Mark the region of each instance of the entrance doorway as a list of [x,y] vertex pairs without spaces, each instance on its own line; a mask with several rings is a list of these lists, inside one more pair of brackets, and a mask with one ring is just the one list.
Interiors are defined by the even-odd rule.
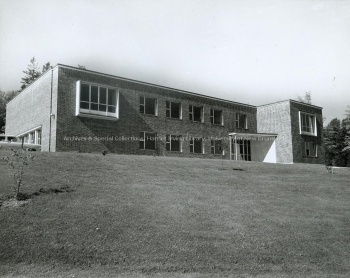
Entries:
[[234,159],[239,160],[251,161],[251,144],[250,140],[241,139],[237,139],[235,140],[231,140],[232,144],[231,148]]

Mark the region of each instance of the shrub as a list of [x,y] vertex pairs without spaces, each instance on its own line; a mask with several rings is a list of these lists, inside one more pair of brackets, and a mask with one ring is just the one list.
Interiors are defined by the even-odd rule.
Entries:
[[28,165],[28,162],[33,160],[34,156],[34,155],[22,149],[18,150],[11,149],[12,153],[12,156],[6,156],[3,158],[12,169],[13,171],[13,181],[14,197],[18,200],[22,200],[24,195],[24,194],[20,192],[21,189],[23,185],[23,178],[25,166]]

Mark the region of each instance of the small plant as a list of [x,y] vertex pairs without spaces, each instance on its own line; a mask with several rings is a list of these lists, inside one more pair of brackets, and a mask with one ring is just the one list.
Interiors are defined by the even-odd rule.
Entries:
[[23,185],[23,177],[25,166],[28,165],[28,162],[34,159],[34,155],[22,149],[21,150],[17,150],[11,149],[12,153],[12,156],[6,156],[3,158],[7,163],[12,168],[14,172],[13,174],[14,182],[13,187],[15,195],[14,196],[16,200],[18,200],[22,199],[23,193],[20,192],[21,188]]

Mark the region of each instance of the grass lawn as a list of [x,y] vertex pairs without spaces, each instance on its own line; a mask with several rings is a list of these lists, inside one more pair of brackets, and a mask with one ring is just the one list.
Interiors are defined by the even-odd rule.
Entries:
[[[0,277],[248,277],[350,277],[350,169],[336,169],[334,175],[328,174],[324,166],[303,164],[289,165],[268,164],[249,162],[224,161],[225,170],[221,170],[221,160],[189,159],[162,157],[65,153],[35,153],[34,161],[26,168],[24,191],[34,195],[25,206],[19,207],[0,206]],[[0,197],[3,201],[11,192],[12,175],[4,161],[0,159]],[[5,150],[0,150],[0,157],[10,153]]]

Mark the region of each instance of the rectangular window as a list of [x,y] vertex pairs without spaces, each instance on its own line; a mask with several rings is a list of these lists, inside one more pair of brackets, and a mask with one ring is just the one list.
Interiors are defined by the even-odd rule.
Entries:
[[190,141],[190,152],[193,153],[202,153],[200,154],[204,153],[204,149],[203,140],[202,138],[192,138]]
[[315,130],[316,123],[316,119],[314,115],[306,114],[300,112],[300,130],[301,134],[317,135],[316,134],[316,128]]
[[223,154],[223,151],[222,140],[211,140],[211,154]]
[[25,143],[32,144],[41,145],[41,140],[42,136],[41,127],[37,127],[37,128],[31,130],[27,132],[23,133],[17,137],[18,141],[21,142],[23,141]]
[[141,95],[140,100],[140,112],[141,114],[152,115],[157,116],[158,111],[157,106],[157,99],[155,98],[142,97]]
[[111,118],[118,118],[118,105],[119,93],[115,88],[111,88],[106,86],[102,86],[84,83],[78,80],[77,85],[77,94],[76,115],[83,116],[94,115],[99,116],[103,116]]
[[166,150],[169,151],[182,152],[182,136],[178,135],[166,135]]
[[236,113],[236,128],[241,129],[248,129],[247,115],[245,114]]
[[156,150],[156,133],[144,132],[140,132],[140,138],[139,145],[140,149],[149,150]]
[[166,117],[171,118],[178,119],[182,119],[182,110],[181,103],[172,102],[166,101]]
[[203,107],[196,106],[190,105],[189,106],[189,120],[195,122],[204,122],[204,111]]
[[211,123],[215,125],[223,125],[223,112],[222,110],[210,109],[210,115]]
[[317,157],[317,145],[315,143],[311,142],[305,142],[305,155],[309,157]]

